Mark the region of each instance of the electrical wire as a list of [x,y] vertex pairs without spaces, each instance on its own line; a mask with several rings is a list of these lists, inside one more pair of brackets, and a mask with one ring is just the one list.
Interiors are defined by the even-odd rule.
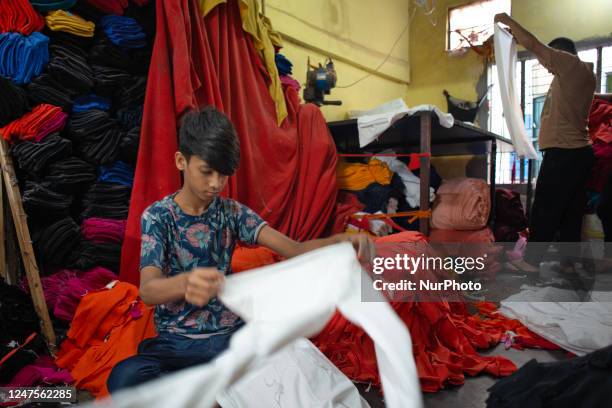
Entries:
[[[415,7],[413,10],[407,23],[393,44],[389,52],[386,56],[376,68],[374,68],[374,72],[367,74],[355,81],[347,85],[339,86],[334,87],[340,89],[346,89],[351,87],[359,83],[365,79],[370,77],[375,73],[379,72],[380,68],[388,61],[396,47],[399,42],[409,28],[412,21],[415,15],[417,7]],[[428,11],[427,6],[427,0],[421,1],[415,0],[415,5],[419,7],[423,8],[425,14],[428,18],[434,27],[437,23],[437,18],[433,22],[431,16],[436,9],[435,4],[435,0],[431,0],[431,7]]]

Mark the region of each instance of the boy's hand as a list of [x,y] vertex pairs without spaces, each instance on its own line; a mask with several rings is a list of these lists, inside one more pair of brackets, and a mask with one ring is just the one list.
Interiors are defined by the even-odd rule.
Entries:
[[199,307],[202,307],[208,303],[212,298],[216,296],[224,281],[224,276],[215,268],[209,267],[211,268],[196,268],[186,275],[187,275],[185,294],[185,301]]
[[365,234],[340,234],[340,239],[343,241],[347,241],[351,242],[357,253],[358,259],[362,262],[371,262],[376,254],[375,247],[373,242],[369,235]]
[[513,21],[511,17],[506,13],[500,13],[495,15],[494,20],[495,23],[500,23],[510,26]]

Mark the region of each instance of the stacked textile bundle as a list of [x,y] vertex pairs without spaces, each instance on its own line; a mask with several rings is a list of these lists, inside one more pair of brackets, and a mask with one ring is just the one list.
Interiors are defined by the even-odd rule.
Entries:
[[480,272],[484,278],[493,278],[501,269],[501,264],[497,261],[502,251],[494,244],[495,240],[493,233],[487,225],[491,208],[490,188],[484,180],[468,178],[457,178],[444,181],[438,190],[432,213],[431,223],[432,227],[430,238],[432,243],[455,243],[460,244],[454,250],[458,250],[461,256],[482,256],[486,254],[485,268]]
[[[148,1],[129,1],[13,0],[0,2],[0,135],[9,145],[20,187],[46,300],[60,338],[67,322],[72,320],[82,297],[89,292],[98,290],[117,278],[138,148],[142,114],[153,35],[152,4],[147,10],[140,8]],[[57,378],[49,375],[49,370],[58,371],[44,358],[36,359],[34,354],[26,363],[33,366],[22,365],[7,371],[4,363],[0,368],[0,383],[34,385],[38,382],[72,382],[70,375],[62,370]],[[15,340],[23,344],[30,333],[39,330],[35,327]],[[111,9],[127,16],[104,16]],[[20,285],[27,291],[26,281]]]

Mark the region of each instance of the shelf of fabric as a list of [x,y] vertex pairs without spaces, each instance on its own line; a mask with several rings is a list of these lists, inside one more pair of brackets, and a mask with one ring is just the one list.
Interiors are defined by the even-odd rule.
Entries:
[[[430,112],[419,112],[414,115],[401,118],[388,129],[375,141],[363,148],[359,147],[357,119],[329,122],[328,126],[339,153],[376,153],[390,148],[402,153],[428,153],[433,157],[439,157],[455,155],[483,155],[488,157],[489,165],[487,181],[490,185],[491,193],[491,202],[494,207],[495,190],[496,158],[498,152],[509,152],[514,151],[511,142],[498,135],[461,121],[456,121],[451,128],[441,126],[437,117]],[[430,186],[429,173],[431,162],[430,157],[421,157],[420,210],[427,211],[430,207],[428,190]],[[422,222],[419,230],[427,236],[429,231],[428,223]]]

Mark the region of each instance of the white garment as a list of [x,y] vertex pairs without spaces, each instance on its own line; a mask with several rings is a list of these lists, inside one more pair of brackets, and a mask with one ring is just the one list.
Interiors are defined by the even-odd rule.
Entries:
[[375,140],[394,123],[406,115],[413,115],[418,112],[425,111],[433,112],[438,116],[440,125],[447,128],[451,128],[454,124],[454,119],[452,115],[447,113],[442,112],[439,108],[433,105],[420,105],[409,109],[402,98],[398,98],[369,111],[361,112],[357,116],[359,140],[360,147],[364,147]]
[[298,339],[268,359],[259,367],[255,369],[236,382],[232,387],[218,395],[217,400],[222,408],[258,408],[303,407],[316,408],[341,407],[369,408],[369,404],[360,395],[354,384],[336,367],[308,339]]
[[496,23],[494,29],[494,37],[495,59],[497,66],[498,77],[504,115],[507,126],[510,133],[513,145],[516,152],[519,156],[524,156],[530,159],[536,159],[537,157],[535,150],[526,133],[522,113],[520,106],[520,94],[515,83],[515,70],[517,62],[517,55],[516,44],[511,34]]
[[[551,287],[539,288],[523,285],[521,293],[512,296],[502,302],[499,311],[505,316],[518,320],[532,331],[564,349],[581,356],[612,344],[612,303],[598,302],[580,302],[575,292]],[[567,299],[567,302],[549,301],[552,299]],[[591,294],[594,300],[600,295],[596,291]],[[533,301],[524,301],[528,299]]]
[[[218,395],[223,396],[222,392],[246,374],[260,366],[267,359],[297,338],[312,336],[320,332],[337,308],[346,318],[362,327],[373,340],[387,407],[396,408],[423,407],[422,398],[415,364],[412,353],[411,339],[406,327],[380,293],[373,290],[371,280],[361,268],[352,246],[347,242],[316,250],[283,262],[228,277],[219,298],[229,308],[246,321],[246,325],[232,336],[229,349],[211,363],[189,368],[157,380],[115,394],[108,405],[116,408],[161,406],[207,408],[213,406]],[[361,297],[366,290],[368,299],[378,299],[378,302],[362,302]],[[329,401],[328,408],[337,406]]]
[[[405,187],[405,197],[408,204],[413,208],[418,207],[420,202],[420,179],[411,172],[406,164],[395,157],[385,156],[374,156],[375,159],[385,162],[388,166],[390,170],[399,175]],[[430,202],[435,200],[434,189],[430,186]]]

